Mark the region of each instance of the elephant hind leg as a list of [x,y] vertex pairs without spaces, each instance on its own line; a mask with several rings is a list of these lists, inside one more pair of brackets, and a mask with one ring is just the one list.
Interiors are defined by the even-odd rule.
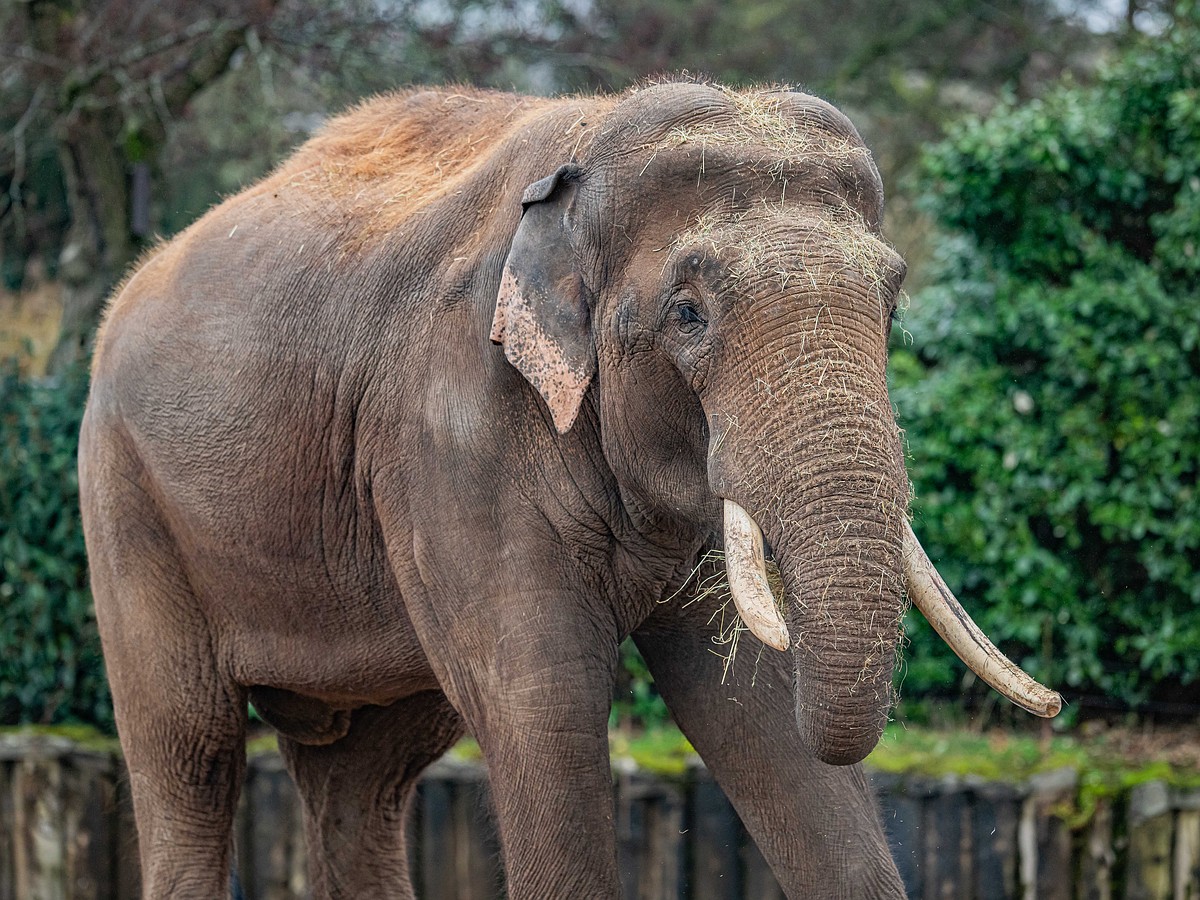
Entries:
[[226,896],[231,884],[233,818],[245,771],[245,695],[231,685],[197,682],[182,689],[195,691],[184,704],[158,704],[151,700],[138,700],[134,712],[129,698],[143,688],[119,677],[111,679],[114,704],[125,709],[118,716],[119,731],[128,767],[138,833],[144,897],[148,900],[163,898],[208,898]]
[[88,537],[93,592],[119,734],[128,770],[138,832],[144,897],[150,900],[165,898],[211,898],[229,895],[232,821],[245,770],[246,694],[219,665],[209,625],[183,571],[174,543],[150,503],[128,496],[117,507],[122,514],[90,519]]
[[280,749],[302,797],[313,900],[367,897],[414,898],[405,833],[405,817],[420,773],[464,734],[463,722],[439,690],[412,695],[385,707],[367,706],[353,711],[347,734],[335,742],[323,745],[306,744],[281,735]]

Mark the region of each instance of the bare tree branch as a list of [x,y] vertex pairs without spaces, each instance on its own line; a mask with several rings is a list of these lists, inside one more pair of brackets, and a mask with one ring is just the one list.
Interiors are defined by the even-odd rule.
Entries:
[[25,223],[24,206],[22,202],[22,191],[25,178],[27,161],[27,152],[25,134],[30,123],[40,107],[45,94],[45,85],[39,85],[36,89],[29,105],[10,133],[10,137],[13,147],[13,166],[7,194],[8,208],[5,213],[11,212],[17,236],[23,239],[25,235]]

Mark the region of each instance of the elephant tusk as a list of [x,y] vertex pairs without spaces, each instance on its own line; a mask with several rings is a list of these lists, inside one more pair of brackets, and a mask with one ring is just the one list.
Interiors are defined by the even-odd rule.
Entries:
[[1061,696],[1037,682],[999,651],[973,621],[950,591],[922,548],[907,520],[903,537],[904,569],[911,599],[942,638],[967,666],[986,683],[1016,705],[1038,716],[1049,718],[1058,714],[1062,704]]
[[746,511],[736,503],[726,498],[724,502],[724,530],[726,567],[731,594],[738,613],[749,630],[764,643],[780,651],[786,650],[790,642],[789,634],[769,585],[765,569],[765,557],[761,530]]

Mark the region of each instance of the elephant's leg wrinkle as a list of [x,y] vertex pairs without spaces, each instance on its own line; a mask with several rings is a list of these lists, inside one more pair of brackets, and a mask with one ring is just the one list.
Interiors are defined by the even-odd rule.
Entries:
[[128,770],[137,828],[145,899],[224,897],[229,889],[233,818],[245,771],[246,693],[220,666],[214,638],[187,577],[174,541],[147,495],[127,489],[132,479],[113,479],[112,492],[125,498],[123,515],[104,518],[85,505],[93,592],[119,734]]
[[[144,896],[147,900],[166,898],[208,898],[226,895],[232,858],[231,836],[234,814],[245,771],[244,695],[234,690],[220,690],[206,697],[214,706],[205,712],[206,722],[198,728],[199,704],[161,709],[150,716],[143,712],[132,724],[127,716],[119,718],[137,826]],[[112,684],[114,702],[120,705],[130,689]],[[221,709],[220,724],[212,711]]]
[[[554,528],[530,527],[517,536],[486,531],[469,502],[452,502],[459,485],[443,484],[437,521],[407,529],[396,510],[403,507],[378,484],[376,494],[394,568],[418,638],[443,690],[479,743],[487,763],[510,900],[542,900],[553,897],[614,898],[620,894],[607,730],[620,632],[617,619],[587,575],[584,567],[544,559],[546,548],[559,545]],[[478,547],[508,547],[499,565],[463,565],[478,558]],[[526,523],[537,521],[538,510],[523,510]]]
[[[245,771],[246,692],[220,672],[212,649],[203,635],[157,630],[154,640],[146,640],[143,633],[111,635],[106,643],[109,679],[121,742],[129,772],[139,843],[144,897],[148,900],[226,896],[231,862],[231,837],[234,814]],[[153,603],[133,599],[139,591],[135,588],[125,595],[142,617],[137,628],[150,628],[157,611]]]
[[800,742],[794,723],[793,679],[788,656],[768,648],[759,653],[760,643],[746,633],[730,676],[722,683],[722,662],[712,654],[708,612],[692,608],[663,608],[633,635],[674,718],[727,794],[789,897],[900,898],[905,894],[885,839],[878,810],[861,765],[839,767],[823,764]]
[[406,817],[420,773],[464,734],[463,722],[440,692],[421,692],[385,707],[366,706],[349,713],[349,727],[343,737],[325,745],[306,744],[281,736],[279,749],[299,789],[303,804],[312,896],[316,900],[339,898],[414,898],[405,833]]
[[[477,684],[472,692],[482,705],[467,712],[468,724],[478,740],[486,760],[505,862],[509,900],[533,900],[546,897],[613,898],[620,896],[611,774],[607,737],[607,721],[612,689],[612,671],[599,647],[573,658],[563,656],[561,645],[553,651],[543,648],[526,657],[528,667],[516,678],[511,672],[502,685]],[[543,666],[530,663],[532,656],[557,661]],[[560,644],[567,638],[561,632],[556,636]]]

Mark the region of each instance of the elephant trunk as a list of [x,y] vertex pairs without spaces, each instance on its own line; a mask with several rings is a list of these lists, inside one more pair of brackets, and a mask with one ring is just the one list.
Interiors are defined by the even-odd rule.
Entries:
[[870,470],[856,475],[838,474],[836,489],[805,500],[805,508],[796,515],[782,517],[796,524],[771,536],[788,600],[784,615],[791,637],[796,687],[796,719],[801,737],[820,760],[833,764],[857,763],[875,747],[886,723],[892,700],[892,676],[904,605],[900,529],[906,515],[907,485],[894,470],[885,478]]
[[[726,500],[726,547],[731,589],[744,617],[759,636],[777,649],[790,645],[795,667],[797,723],[803,740],[820,760],[836,764],[856,763],[875,747],[890,712],[894,661],[904,603],[902,539],[908,496],[897,431],[885,396],[873,402],[859,391],[850,393],[841,379],[810,399],[805,414],[792,417],[790,426],[755,428],[744,418],[730,426],[710,462],[714,486]],[[751,530],[751,548],[759,525],[772,545],[784,586],[781,623],[764,583],[746,574],[757,565],[740,548],[739,530]]]
[[[764,213],[761,223],[739,226],[752,265],[733,272],[741,302],[731,305],[701,398],[709,417],[709,480],[715,494],[725,500],[725,528],[731,592],[749,626],[767,644],[794,654],[796,717],[801,737],[819,759],[836,765],[857,762],[874,748],[886,723],[892,700],[892,678],[907,590],[947,642],[987,682],[1029,710],[1053,716],[1059,699],[1015,668],[982,635],[936,575],[907,524],[909,490],[899,435],[886,389],[885,293],[896,291],[903,263],[861,223],[830,218],[777,220]],[[783,582],[782,610],[776,607],[763,573],[762,535],[772,544]],[[809,240],[801,259],[770,256],[798,234]]]

